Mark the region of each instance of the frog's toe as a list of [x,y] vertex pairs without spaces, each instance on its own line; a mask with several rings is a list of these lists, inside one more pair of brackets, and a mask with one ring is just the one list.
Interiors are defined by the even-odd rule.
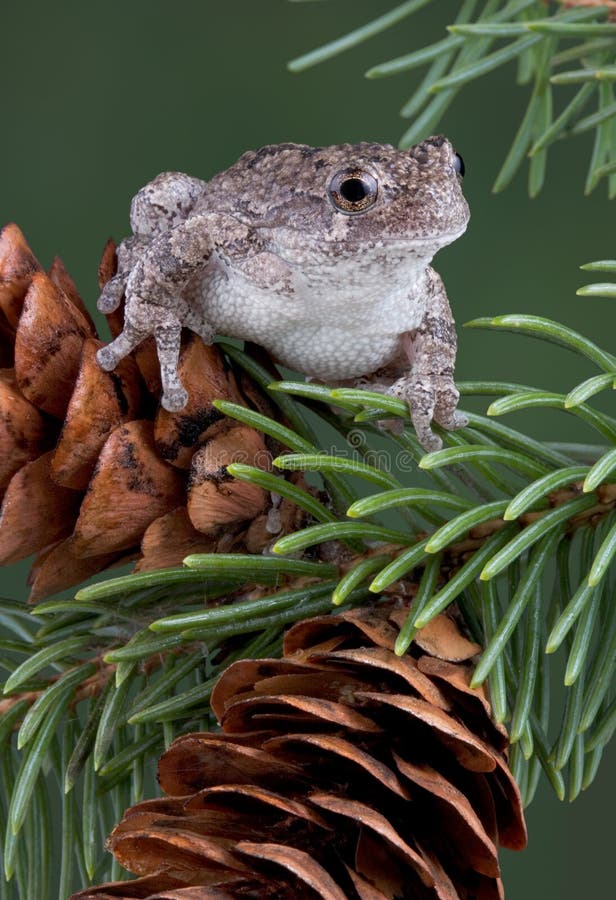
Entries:
[[445,426],[452,430],[459,429],[465,427],[469,424],[469,420],[467,416],[460,412],[456,411],[452,418],[452,424]]
[[115,369],[121,358],[113,349],[110,344],[99,349],[96,354],[96,358],[99,365],[104,371],[111,371]]
[[176,412],[184,408],[188,401],[188,393],[180,384],[176,387],[167,388],[164,392],[161,402],[163,408],[170,412]]
[[458,412],[456,408],[459,398],[459,393],[452,380],[448,379],[444,379],[437,389],[437,400],[434,413],[434,418],[437,423],[447,430],[455,430],[463,427],[468,424],[468,419],[462,412]]
[[443,443],[440,437],[433,432],[431,428],[415,424],[415,429],[418,440],[424,450],[428,453],[437,451],[442,449]]
[[456,430],[464,427],[468,425],[468,417],[459,411],[453,411],[443,415],[435,414],[435,419],[441,426],[447,430]]
[[130,322],[125,322],[124,330],[118,335],[112,343],[100,349],[97,353],[97,360],[102,369],[109,371],[115,369],[119,362],[130,354],[132,350],[146,338],[149,332],[135,328]]
[[118,276],[114,276],[104,287],[97,301],[97,309],[104,314],[108,314],[113,312],[119,308],[122,298],[124,287],[122,281]]
[[387,432],[396,436],[401,435],[404,431],[405,424],[404,420],[392,418],[390,419],[381,419],[376,422],[377,427],[382,431]]
[[427,452],[432,452],[441,449],[442,445],[442,441],[440,437],[433,432],[431,425],[433,418],[433,407],[428,398],[424,397],[424,406],[419,402],[416,395],[409,403],[412,423],[414,427],[418,441]]

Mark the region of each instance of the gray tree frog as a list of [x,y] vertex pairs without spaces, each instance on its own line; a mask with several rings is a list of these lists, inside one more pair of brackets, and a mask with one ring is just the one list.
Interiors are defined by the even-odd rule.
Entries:
[[444,136],[432,136],[405,152],[386,144],[366,143],[313,147],[288,142],[247,152],[233,165],[207,182],[181,173],[164,172],[138,192],[132,201],[130,219],[133,235],[118,245],[118,273],[104,287],[97,306],[104,313],[114,311],[126,295],[123,333],[97,353],[101,368],[111,370],[150,334],[155,337],[163,385],[162,407],[175,412],[188,401],[177,371],[182,326],[193,330],[208,344],[218,334],[260,343],[283,365],[327,383],[358,384],[388,392],[408,401],[419,442],[429,451],[442,444],[431,428],[432,419],[448,430],[463,426],[467,420],[455,410],[459,396],[453,380],[456,344],[454,323],[442,281],[430,265],[434,253],[464,233],[470,214],[461,190],[463,163]]

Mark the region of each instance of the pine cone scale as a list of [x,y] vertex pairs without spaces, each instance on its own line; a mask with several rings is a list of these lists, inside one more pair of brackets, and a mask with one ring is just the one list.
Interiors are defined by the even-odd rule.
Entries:
[[324,771],[348,772],[349,779],[365,778],[368,784],[374,780],[380,787],[384,787],[403,799],[410,799],[409,793],[393,770],[363,748],[337,735],[311,734],[289,734],[282,737],[271,738],[262,744],[265,749],[286,760],[303,759],[307,753],[323,763]]
[[222,526],[244,519],[253,519],[266,507],[267,493],[261,488],[234,480],[227,472],[226,467],[235,461],[264,468],[269,458],[263,437],[251,428],[241,425],[228,425],[224,430],[210,439],[206,445],[193,455],[188,489],[187,512],[195,528],[204,533],[212,533]]
[[230,806],[240,810],[244,800],[262,804],[264,808],[271,807],[271,813],[275,814],[279,813],[288,814],[326,830],[331,830],[327,822],[314,810],[309,805],[292,799],[256,784],[237,784],[219,785],[201,790],[184,804],[184,810],[191,811],[206,809],[212,805],[216,808],[222,808],[227,816],[228,812],[225,806],[225,797],[227,797]]
[[184,507],[177,508],[155,519],[144,531],[141,543],[141,557],[135,566],[135,572],[174,566],[181,559],[190,554],[215,552],[217,545],[217,538],[206,535],[194,528]]
[[491,716],[491,709],[484,687],[470,688],[470,681],[471,675],[469,671],[447,661],[428,656],[424,656],[418,663],[418,668],[429,677],[434,679],[443,686],[443,690],[454,691],[459,702],[467,703],[470,712],[476,706],[478,715],[482,710],[488,717],[482,716],[482,720],[488,727],[491,742],[501,749],[508,745],[507,732],[503,726],[494,722]]
[[431,802],[434,803],[442,818],[452,817],[457,820],[455,832],[463,849],[463,853],[478,872],[491,877],[499,877],[498,852],[497,847],[484,828],[479,817],[473,809],[467,797],[442,775],[428,765],[415,765],[393,752],[398,770],[415,787],[432,795]]
[[320,808],[334,814],[348,819],[352,827],[359,825],[383,839],[385,843],[393,848],[416,873],[423,884],[430,887],[434,887],[434,879],[430,870],[419,853],[407,844],[393,827],[387,818],[369,806],[356,800],[351,800],[323,793],[314,793],[310,795],[310,800]]
[[[154,520],[175,507],[184,487],[181,475],[158,456],[154,443],[152,423],[144,420],[135,420],[115,429],[106,442],[101,452],[75,526],[73,548],[77,556],[90,556],[127,549],[138,545],[145,530]],[[114,504],[109,504],[109,497],[114,497]]]
[[178,368],[179,376],[189,395],[186,407],[178,413],[170,413],[162,408],[158,410],[155,421],[155,440],[161,456],[168,462],[183,469],[190,469],[195,446],[199,444],[210,428],[223,419],[223,415],[212,404],[213,399],[226,400],[241,404],[242,400],[232,372],[225,366],[222,356],[214,346],[206,346],[194,334],[183,343]]
[[420,858],[424,872],[429,871],[429,879],[420,876],[416,868],[408,863],[403,853],[396,852],[392,844],[379,839],[376,832],[362,827],[357,838],[354,866],[355,871],[373,885],[389,900],[400,897],[418,898],[422,900],[435,897],[442,898],[442,884],[436,884],[427,859],[423,859],[424,853],[420,850]]
[[28,583],[31,588],[29,602],[33,603],[62,590],[68,584],[80,583],[112,565],[123,561],[124,557],[120,552],[84,558],[77,558],[72,551],[72,536],[42,549],[32,565],[28,578]]
[[203,879],[212,880],[224,870],[237,874],[250,871],[248,866],[242,863],[235,854],[228,852],[223,846],[225,839],[212,839],[186,829],[165,827],[164,820],[161,827],[154,822],[146,822],[144,831],[136,830],[126,835],[118,835],[111,845],[115,856],[121,864],[138,874],[150,874],[170,876],[181,882],[182,886],[203,883]]
[[17,388],[10,369],[5,372],[0,372],[0,496],[12,477],[23,465],[39,456],[48,446],[49,439],[46,432],[46,422],[34,405],[24,398]]
[[260,695],[262,696],[235,701],[228,706],[222,721],[225,731],[231,733],[235,731],[252,730],[252,726],[267,725],[272,728],[276,722],[284,721],[299,726],[303,725],[308,728],[317,723],[322,726],[336,728],[341,726],[360,733],[379,732],[383,730],[371,719],[342,704],[322,699],[289,695]]
[[371,882],[363,878],[359,873],[346,865],[346,871],[350,878],[359,899],[360,900],[387,900],[387,896],[381,891]]
[[[448,616],[437,616],[428,623],[415,637],[415,642],[429,657],[455,663],[460,663],[470,660],[480,652],[482,648],[462,634],[453,619]],[[403,619],[399,612],[391,617],[401,628],[403,624]],[[424,656],[417,661],[419,666]]]
[[496,764],[496,770],[487,776],[494,800],[498,826],[499,841],[502,846],[512,850],[521,850],[525,848],[527,841],[527,835],[522,801],[517,785],[505,760],[500,754],[496,753],[494,757]]
[[356,696],[359,701],[366,701],[371,704],[384,705],[409,716],[413,724],[420,723],[419,736],[422,732],[420,726],[427,726],[431,735],[451,751],[464,768],[483,773],[492,772],[496,766],[496,761],[488,748],[463,725],[441,710],[419,699],[403,695],[360,692]]
[[336,650],[329,652],[313,652],[308,659],[317,664],[321,663],[326,665],[351,664],[361,672],[363,666],[372,667],[390,678],[395,675],[399,677],[423,699],[433,705],[445,711],[451,710],[451,705],[444,694],[432,680],[424,675],[422,670],[410,656],[392,657],[391,651],[380,647],[345,650]]
[[247,659],[242,660],[227,669],[228,677],[218,680],[213,689],[210,700],[210,705],[217,718],[221,719],[228,701],[257,684],[261,686],[271,677],[293,674],[303,674],[314,675],[314,667],[307,665],[302,665],[295,660],[273,659],[264,658],[255,660]]
[[96,330],[94,322],[88,310],[79,293],[75,283],[66,269],[61,259],[57,256],[55,256],[49,269],[48,276],[53,283],[66,297],[77,311],[85,323],[88,330],[92,335],[96,334]]
[[0,309],[4,314],[8,323],[13,329],[17,327],[23,304],[23,300],[30,284],[32,277],[37,271],[41,271],[41,267],[28,246],[24,236],[18,226],[13,223],[9,223],[0,230]]
[[68,406],[61,434],[56,447],[52,464],[53,477],[59,484],[79,490],[86,490],[105,442],[116,427],[134,418],[138,413],[142,400],[135,363],[130,358],[123,360],[114,373],[104,372],[96,362],[95,355],[102,343],[94,338],[84,340],[78,374]]
[[52,450],[25,465],[13,475],[4,495],[0,516],[0,564],[8,564],[19,560],[69,535],[79,503],[79,494],[56,484],[51,477],[50,470]]
[[[161,788],[171,795],[187,795],[220,783],[271,785],[280,782],[297,782],[302,780],[301,770],[297,766],[282,762],[273,769],[270,754],[259,748],[260,739],[258,733],[247,738],[247,747],[225,736],[223,741],[220,735],[207,733],[200,735],[190,735],[177,740],[160,760],[158,775]],[[254,741],[258,746],[249,746]]]
[[268,843],[255,843],[243,841],[238,843],[236,849],[240,854],[244,854],[250,858],[280,866],[287,870],[313,891],[315,895],[325,900],[347,900],[346,896],[323,867],[318,864],[308,853],[283,845]]
[[60,419],[64,418],[73,387],[79,370],[82,346],[86,337],[92,336],[87,322],[65,296],[61,293],[45,273],[38,272],[33,275],[31,284],[25,297],[15,337],[15,369],[17,382],[24,396],[40,409]]

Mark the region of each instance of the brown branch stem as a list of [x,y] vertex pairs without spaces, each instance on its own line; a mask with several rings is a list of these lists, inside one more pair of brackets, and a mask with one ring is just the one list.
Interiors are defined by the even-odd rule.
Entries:
[[616,20],[616,0],[556,0],[560,5],[566,8],[581,7],[602,9],[606,9],[609,11],[608,20],[612,21]]

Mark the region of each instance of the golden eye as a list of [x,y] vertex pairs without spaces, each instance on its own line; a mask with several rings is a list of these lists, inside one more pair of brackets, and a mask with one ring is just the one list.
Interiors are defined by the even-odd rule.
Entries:
[[330,197],[335,207],[345,213],[351,214],[365,211],[376,202],[378,191],[378,184],[374,176],[367,172],[356,168],[348,168],[335,174],[332,179],[328,189]]

